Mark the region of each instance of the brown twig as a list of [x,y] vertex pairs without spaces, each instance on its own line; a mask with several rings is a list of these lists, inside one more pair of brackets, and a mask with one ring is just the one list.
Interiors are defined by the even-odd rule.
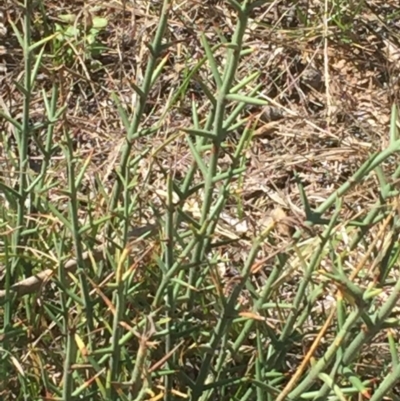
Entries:
[[[47,269],[20,281],[12,285],[9,292],[9,295],[18,297],[38,292],[42,287],[51,277],[55,270],[53,269]],[[148,225],[134,228],[129,234],[130,239],[138,238],[147,233],[153,236],[157,229],[157,225]],[[88,251],[83,253],[82,257],[84,261],[93,260],[98,261],[103,258],[105,246],[101,246],[90,252]],[[74,273],[77,267],[77,262],[75,258],[67,260],[64,267],[66,272]],[[0,300],[5,298],[8,292],[4,289],[0,291]]]

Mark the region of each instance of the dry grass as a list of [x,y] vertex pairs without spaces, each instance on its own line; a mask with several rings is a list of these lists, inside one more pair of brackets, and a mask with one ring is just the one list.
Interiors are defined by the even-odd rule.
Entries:
[[[327,11],[332,17],[328,28],[320,18],[324,15],[323,4],[315,3],[307,8],[300,4],[289,6],[282,2],[275,2],[273,6],[256,8],[248,31],[246,43],[251,50],[242,63],[238,80],[251,72],[260,72],[261,94],[273,104],[266,107],[249,106],[248,117],[258,120],[256,137],[248,154],[248,171],[243,196],[250,199],[256,193],[258,203],[265,199],[268,208],[275,206],[267,197],[267,191],[281,192],[298,204],[293,175],[296,171],[304,181],[309,198],[316,205],[348,178],[369,154],[387,146],[391,105],[396,102],[399,85],[395,30],[398,23],[394,17],[390,25],[384,22],[389,13],[396,14],[396,4],[378,3],[364,8],[355,15],[345,5]],[[49,53],[41,70],[32,104],[32,122],[41,122],[45,114],[44,110],[33,106],[42,104],[40,88],[46,89],[56,79],[63,93],[60,103],[67,106],[65,116],[61,122],[74,132],[75,145],[83,158],[92,157],[89,173],[96,172],[105,181],[110,179],[119,146],[124,139],[124,128],[109,95],[117,91],[126,102],[125,106],[129,111],[135,95],[131,85],[144,75],[148,52],[146,46],[155,30],[159,7],[157,3],[141,2],[134,6],[117,2],[85,3],[83,9],[80,2],[63,2],[46,6],[47,25],[51,28],[62,13],[78,15],[78,24],[84,24],[84,14],[95,6],[95,15],[104,17],[110,22],[99,38],[107,48],[94,60],[86,54],[84,45],[75,47],[69,64],[58,65],[61,57]],[[150,143],[155,150],[181,128],[191,126],[190,101],[192,96],[201,103],[202,92],[192,81],[183,95],[171,102],[183,82],[185,72],[193,68],[204,54],[199,37],[200,32],[204,32],[211,43],[218,43],[222,34],[228,39],[235,25],[235,12],[226,4],[214,5],[188,1],[180,1],[175,4],[168,27],[170,47],[165,51],[166,65],[149,101],[144,126],[159,128],[156,134],[135,143],[138,153]],[[2,76],[3,88],[2,98],[6,106],[17,119],[21,112],[21,96],[12,82],[23,72],[22,54],[10,27],[5,39],[6,54],[2,56],[2,63],[9,71]],[[166,145],[158,155],[158,162],[178,172],[191,161],[180,137]],[[362,189],[351,193],[351,203],[362,206],[373,195]],[[16,6],[11,5],[4,10],[7,19],[18,23],[22,15]],[[34,17],[38,35],[43,36],[43,18],[37,10]],[[210,83],[210,73],[204,65],[198,75]],[[306,27],[296,16],[296,11],[309,15]],[[342,31],[335,22],[335,18],[347,26]],[[206,115],[208,100],[204,99],[204,107],[199,110]],[[152,183],[143,189],[146,200]],[[7,126],[3,128],[10,139],[13,134]],[[232,131],[232,143],[241,134]],[[88,191],[92,187],[88,178]]]

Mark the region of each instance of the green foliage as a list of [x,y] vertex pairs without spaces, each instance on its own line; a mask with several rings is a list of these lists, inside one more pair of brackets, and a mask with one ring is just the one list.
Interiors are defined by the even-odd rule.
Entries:
[[85,14],[86,18],[77,19],[77,16],[70,14],[62,14],[57,17],[63,22],[53,24],[54,26],[56,35],[54,41],[54,58],[57,63],[62,64],[70,65],[78,54],[82,54],[86,60],[91,58],[100,56],[106,48],[99,39],[99,35],[106,27],[108,23],[107,19],[99,17],[91,17],[90,14]]
[[[169,20],[174,11],[171,1],[163,0],[151,41],[141,49],[146,56],[145,66],[133,84],[134,107],[127,107],[122,91],[109,94],[120,121],[106,121],[111,133],[117,124],[122,139],[102,165],[108,174],[92,166],[93,150],[81,149],[66,100],[64,81],[51,80],[52,90],[42,89],[38,102],[46,124],[31,124],[38,73],[45,65],[45,40],[34,44],[31,35],[32,2],[25,0],[24,27],[13,26],[24,55],[24,75],[15,87],[22,104],[22,117],[17,117],[2,103],[1,114],[15,132],[16,154],[5,145],[5,157],[13,166],[0,183],[6,201],[0,206],[2,275],[1,311],[0,394],[20,399],[99,400],[241,400],[274,401],[368,399],[379,401],[391,396],[400,377],[396,335],[399,324],[396,307],[400,292],[400,282],[393,273],[398,269],[400,223],[398,210],[400,167],[389,174],[382,169],[383,164],[400,151],[396,106],[393,110],[387,147],[370,155],[364,163],[315,208],[301,179],[295,175],[304,219],[292,234],[281,214],[261,223],[256,215],[254,231],[247,226],[239,228],[247,200],[240,195],[248,172],[248,152],[255,140],[257,119],[247,110],[271,104],[260,92],[260,71],[240,70],[253,50],[245,38],[256,3],[230,1],[237,22],[231,35],[220,44],[212,44],[206,33],[200,36],[203,58],[185,61],[183,82],[172,90],[159,115],[155,113],[151,96],[170,67],[168,34]],[[71,14],[60,14],[54,26],[55,62],[71,68],[76,57],[91,58],[102,53],[99,35],[108,23],[108,19],[87,16],[85,22]],[[377,177],[377,203],[348,217],[345,197],[373,175]],[[371,367],[369,349],[375,335],[387,345],[388,355],[378,368]],[[178,126],[170,115],[186,100],[190,124]],[[29,144],[35,143],[40,168],[32,168]],[[205,93],[200,102],[188,92],[193,83]],[[233,259],[235,246],[244,253],[239,263]],[[171,167],[176,159],[189,161],[178,170]],[[226,224],[225,210],[237,212]]]

